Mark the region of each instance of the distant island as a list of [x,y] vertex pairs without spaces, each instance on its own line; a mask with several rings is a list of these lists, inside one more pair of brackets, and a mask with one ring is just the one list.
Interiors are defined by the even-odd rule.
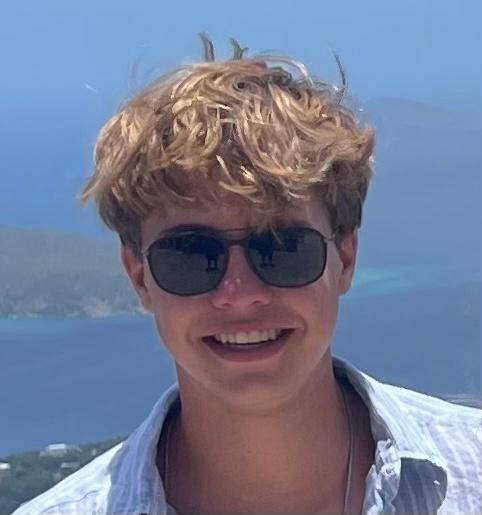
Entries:
[[78,235],[57,233],[45,230],[0,225],[0,318],[52,316],[77,316],[100,317],[143,311],[122,269],[115,244]]
[[0,457],[0,514],[10,514],[23,503],[44,492],[100,455],[124,440],[123,436],[104,441],[90,443],[83,445],[53,444],[44,449],[4,457]]

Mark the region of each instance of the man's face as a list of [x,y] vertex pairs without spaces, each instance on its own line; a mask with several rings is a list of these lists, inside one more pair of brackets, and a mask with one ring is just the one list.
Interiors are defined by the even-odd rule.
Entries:
[[[354,234],[344,239],[338,248],[332,241],[327,244],[328,255],[326,267],[322,277],[315,282],[299,288],[277,288],[264,283],[249,267],[242,248],[236,245],[230,248],[228,267],[224,278],[215,290],[199,295],[184,297],[165,292],[156,285],[145,259],[142,263],[136,262],[129,250],[122,246],[122,261],[145,308],[153,313],[160,336],[176,363],[179,383],[184,390],[206,391],[230,404],[252,408],[258,404],[264,406],[284,402],[302,387],[313,374],[324,374],[331,362],[329,347],[337,316],[339,296],[349,289],[355,262],[357,240]],[[197,224],[223,231],[242,228],[247,230],[224,233],[227,238],[242,238],[248,231],[248,213],[242,209],[235,210],[233,205],[211,205],[200,208],[185,208],[171,209],[164,217],[155,211],[142,223],[142,243],[144,248],[157,239],[160,232],[185,224]],[[214,353],[202,338],[216,334],[234,332],[240,325],[254,330],[258,325],[293,329],[280,353],[266,359],[246,362],[235,362],[224,360]],[[286,211],[285,224],[292,220],[317,230],[326,236],[331,236],[331,230],[327,217],[319,199],[310,197],[307,201],[295,204]]]

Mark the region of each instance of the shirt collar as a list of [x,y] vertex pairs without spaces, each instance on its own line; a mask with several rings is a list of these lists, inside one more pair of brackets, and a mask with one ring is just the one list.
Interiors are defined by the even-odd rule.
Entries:
[[424,434],[425,427],[416,420],[410,408],[411,396],[420,394],[403,388],[380,382],[357,369],[347,361],[333,356],[334,375],[339,379],[348,380],[363,400],[369,411],[372,435],[376,443],[375,461],[371,472],[377,476],[371,483],[377,487],[371,499],[383,513],[394,513],[400,483],[404,474],[413,477],[414,469],[421,488],[425,493],[424,498],[430,501],[434,514],[446,497],[448,468],[445,460],[428,433]]
[[144,421],[127,439],[111,465],[111,483],[106,501],[106,513],[127,513],[131,514],[154,513],[161,515],[166,515],[166,501],[161,479],[156,466],[157,447],[164,421],[170,408],[179,396],[179,385],[176,381],[163,394]]
[[402,457],[412,457],[419,454],[424,459],[428,459],[438,466],[446,468],[445,462],[432,440],[420,438],[420,427],[413,418],[407,404],[400,399],[400,394],[396,395],[396,391],[410,391],[405,389],[380,382],[357,369],[347,361],[337,357],[333,357],[333,364],[336,378],[346,378],[361,397],[369,410],[373,435],[376,440],[388,440],[394,443]]
[[[334,356],[333,361],[334,372],[337,379],[348,381],[361,397],[369,410],[373,437],[377,443],[375,462],[376,473],[383,474],[389,467],[401,474],[403,460],[415,460],[431,464],[435,474],[440,480],[434,483],[440,490],[437,496],[441,503],[445,495],[447,472],[447,467],[431,438],[422,438],[420,432],[420,426],[416,424],[405,403],[401,402],[395,391],[401,388],[382,383],[363,373],[345,360]],[[170,408],[179,396],[179,385],[176,381],[163,394],[147,418],[128,438],[116,456],[115,463],[111,468],[111,479],[107,502],[108,513],[166,513],[166,500],[161,480],[156,467],[157,445],[165,418]],[[433,480],[426,488],[434,488]]]

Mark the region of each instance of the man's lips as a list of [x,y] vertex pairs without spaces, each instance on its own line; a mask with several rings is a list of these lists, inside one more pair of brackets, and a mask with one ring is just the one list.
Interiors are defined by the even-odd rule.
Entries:
[[[289,328],[285,329],[281,329],[281,331],[277,338],[274,340],[267,340],[267,343],[271,342],[276,341],[293,332],[294,332],[294,328]],[[209,335],[201,338],[204,343],[217,343],[221,344],[222,343],[213,336],[215,335]],[[245,346],[254,345],[259,345],[260,342],[255,342],[251,343],[242,343],[238,345],[241,345]],[[226,333],[229,334],[234,334],[237,332],[233,332],[231,333]],[[214,333],[217,334],[221,334],[219,333]]]

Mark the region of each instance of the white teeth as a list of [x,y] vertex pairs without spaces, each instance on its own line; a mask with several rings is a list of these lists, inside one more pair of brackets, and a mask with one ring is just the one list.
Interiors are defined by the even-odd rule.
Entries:
[[[251,333],[249,334],[244,332],[240,332],[235,334],[235,343],[240,344],[249,343],[250,341],[250,336],[255,333]],[[260,340],[255,340],[258,341]]]
[[222,333],[214,335],[214,338],[218,341],[223,343],[242,344],[254,343],[277,339],[282,331],[281,329],[276,329],[271,329],[259,331],[242,332],[230,333]]

